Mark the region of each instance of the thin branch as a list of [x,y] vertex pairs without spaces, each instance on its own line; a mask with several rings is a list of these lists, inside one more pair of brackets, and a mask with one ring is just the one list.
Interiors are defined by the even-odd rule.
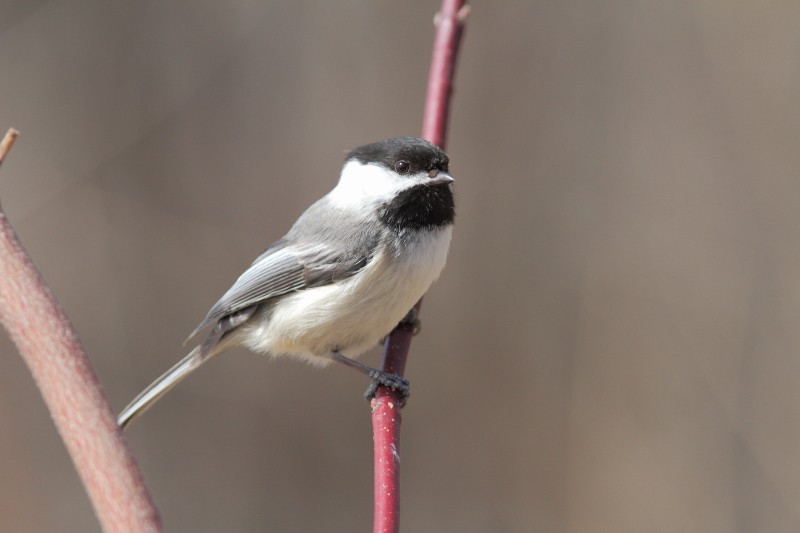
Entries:
[[18,136],[19,132],[15,128],[10,128],[0,143],[0,165],[4,161],[6,156],[12,147]]
[[[395,533],[399,531],[399,436],[401,421],[399,397],[391,388],[379,387],[371,404],[374,445],[374,533]],[[436,32],[429,76],[422,132],[422,137],[441,147],[445,147],[447,122],[457,55],[465,21],[470,11],[465,0],[443,0],[441,9],[435,18]],[[414,327],[402,323],[387,338],[384,350],[382,370],[403,376]],[[419,312],[422,300],[414,308]]]
[[[97,378],[78,338],[67,318],[22,246],[4,213],[0,209],[0,322],[4,325],[32,373],[41,393],[88,493],[104,532],[161,532],[160,518]],[[17,136],[17,131],[11,128],[0,145],[0,163],[4,159]]]

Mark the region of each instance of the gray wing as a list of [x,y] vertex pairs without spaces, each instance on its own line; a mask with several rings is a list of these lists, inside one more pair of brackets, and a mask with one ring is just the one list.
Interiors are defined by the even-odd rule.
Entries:
[[[233,313],[287,293],[327,284],[349,277],[361,270],[371,259],[378,241],[377,234],[364,230],[370,223],[363,220],[351,219],[331,211],[320,201],[306,211],[286,237],[278,241],[258,257],[211,309],[204,320],[188,338],[192,338],[203,328]],[[325,217],[313,211],[323,209]],[[344,235],[349,239],[335,238]]]
[[283,246],[284,242],[278,241],[260,256],[253,263],[212,307],[204,319],[189,336],[185,342],[187,343],[206,327],[233,313],[254,305],[269,298],[275,297],[304,287],[303,274],[304,267],[297,257]]

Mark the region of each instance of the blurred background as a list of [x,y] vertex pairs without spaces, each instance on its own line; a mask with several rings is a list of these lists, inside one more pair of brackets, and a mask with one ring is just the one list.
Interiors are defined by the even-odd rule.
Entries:
[[[406,532],[503,532],[800,531],[800,75],[800,3],[788,1],[567,1],[474,2],[460,56],[448,147],[456,181],[458,220],[447,268],[424,302],[422,334],[414,341],[408,367],[414,393],[404,415],[402,442],[402,524]],[[12,125],[23,133],[0,173],[2,206],[75,325],[116,411],[186,352],[181,343],[238,274],[312,202],[333,187],[346,150],[372,140],[419,133],[437,1],[197,1],[3,0],[0,4],[0,131]],[[128,430],[129,439],[170,532],[370,531],[372,516],[371,430],[363,377],[343,368],[319,369],[236,350],[207,364]],[[98,531],[90,505],[27,370],[6,335],[0,335],[0,531]],[[363,359],[377,365],[378,349]]]

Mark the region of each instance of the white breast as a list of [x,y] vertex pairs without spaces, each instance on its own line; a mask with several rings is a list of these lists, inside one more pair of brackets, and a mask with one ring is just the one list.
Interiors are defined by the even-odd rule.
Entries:
[[452,233],[452,225],[422,232],[415,241],[394,252],[387,248],[381,248],[363,270],[349,279],[330,285],[305,290],[286,296],[272,314],[242,326],[243,342],[254,351],[277,355],[286,354],[306,358],[317,364],[325,364],[330,361],[330,352],[335,349],[350,357],[354,357],[377,344],[380,339],[391,331],[436,280],[444,267]]

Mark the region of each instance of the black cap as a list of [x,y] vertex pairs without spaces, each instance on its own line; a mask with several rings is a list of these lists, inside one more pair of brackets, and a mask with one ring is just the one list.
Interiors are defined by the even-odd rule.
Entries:
[[396,171],[398,162],[405,161],[410,165],[408,171],[402,173],[411,175],[434,170],[447,172],[449,159],[445,152],[433,144],[423,139],[412,137],[397,137],[376,142],[353,149],[347,156],[346,160],[356,160],[363,164],[376,163]]

